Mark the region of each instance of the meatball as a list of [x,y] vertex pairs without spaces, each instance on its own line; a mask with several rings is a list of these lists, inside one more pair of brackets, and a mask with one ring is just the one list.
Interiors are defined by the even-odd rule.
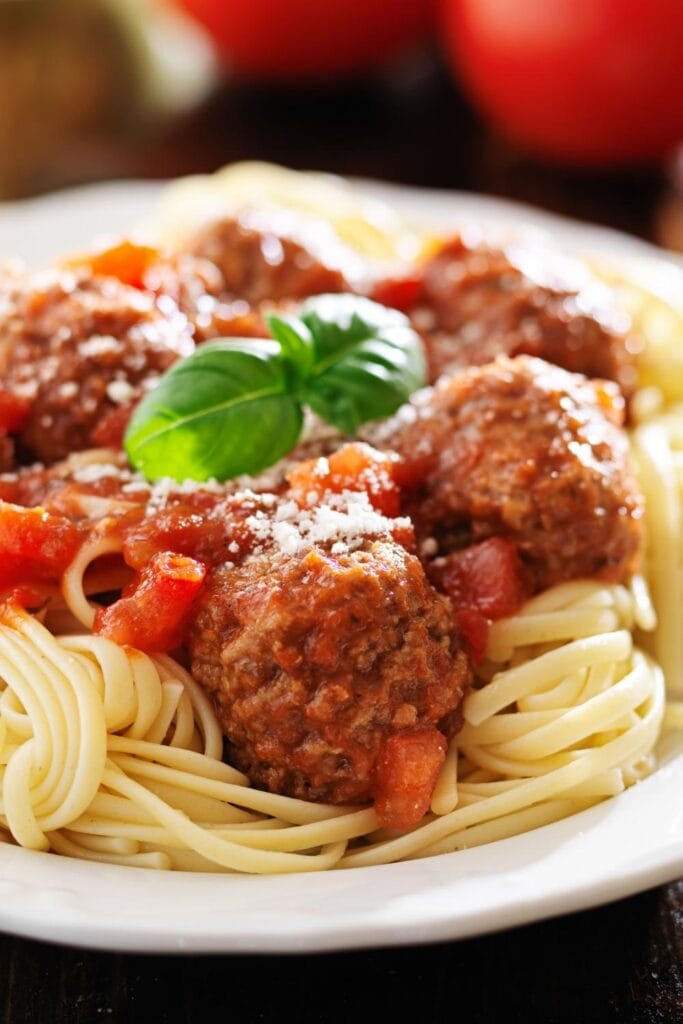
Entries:
[[238,217],[228,217],[209,223],[186,245],[188,252],[215,265],[222,275],[222,299],[243,299],[254,306],[266,301],[275,303],[285,299],[300,299],[316,294],[349,290],[347,281],[332,250],[318,251],[308,238],[296,238],[288,221],[281,225],[270,218],[255,212],[246,212]]
[[164,305],[168,296],[187,318],[192,328],[195,342],[199,343],[216,338],[233,336],[267,338],[270,334],[263,316],[244,299],[226,295],[223,277],[218,267],[209,260],[193,256],[188,253],[178,253],[173,257],[161,260],[148,269],[144,278],[145,287],[160,297],[160,305]]
[[365,541],[364,548],[336,556],[314,548],[294,556],[273,554],[253,556],[237,569],[219,568],[210,575],[189,639],[192,673],[211,695],[230,746],[230,757],[259,787],[305,799],[341,803],[365,802],[373,797],[379,758],[389,737],[436,727],[449,737],[456,729],[458,708],[471,677],[468,660],[454,636],[450,604],[432,589],[418,560],[390,540]]
[[541,275],[531,264],[533,255],[526,251],[514,255],[482,245],[468,246],[458,237],[446,245],[421,267],[412,316],[424,339],[431,379],[465,366],[485,364],[499,355],[531,354],[569,370],[617,382],[628,398],[637,385],[636,358],[643,345],[639,338],[627,334],[628,319],[615,313],[594,281],[589,290],[582,281],[579,290],[560,273],[552,278],[545,267]]
[[177,359],[192,352],[193,342],[187,319],[167,297],[163,314],[152,295],[130,287],[111,277],[95,276],[83,269],[77,272],[57,271],[11,280],[0,301],[0,370],[4,389],[26,400],[27,410],[17,438],[28,456],[51,462],[95,444],[119,442],[130,410],[146,388]]
[[590,380],[531,357],[522,356],[512,359],[501,357],[486,366],[470,368],[443,380],[419,395],[384,430],[383,439],[404,457],[406,477],[415,487],[407,507],[420,539],[435,538],[441,552],[493,536],[513,539],[531,570],[538,590],[567,579],[596,575],[608,581],[619,581],[636,568],[641,545],[642,500],[628,467],[628,441],[620,427],[624,403],[616,384]]

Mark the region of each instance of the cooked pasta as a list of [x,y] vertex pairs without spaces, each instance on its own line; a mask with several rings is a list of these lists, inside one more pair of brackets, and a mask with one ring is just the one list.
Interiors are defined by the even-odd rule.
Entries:
[[[582,580],[557,587],[529,601],[520,614],[494,627],[478,687],[465,699],[465,727],[453,741],[425,821],[405,836],[378,833],[374,810],[321,805],[271,794],[250,787],[246,777],[222,761],[222,738],[209,701],[188,673],[168,656],[151,657],[88,634],[56,636],[27,613],[6,610],[0,629],[0,663],[3,679],[0,712],[2,797],[0,823],[21,845],[89,859],[151,867],[271,873],[357,866],[441,853],[503,838],[564,817],[617,793],[650,772],[665,705],[663,674],[650,657],[633,646],[630,630],[637,617],[649,619],[650,607],[637,604],[627,589]],[[88,601],[82,593],[71,608],[77,611]]]

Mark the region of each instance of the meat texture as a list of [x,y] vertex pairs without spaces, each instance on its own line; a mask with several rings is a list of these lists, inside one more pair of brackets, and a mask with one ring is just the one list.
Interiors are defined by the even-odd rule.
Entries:
[[172,257],[162,260],[150,267],[145,276],[144,285],[159,295],[171,297],[192,324],[195,340],[201,342],[218,337],[270,337],[265,317],[270,308],[294,307],[296,302],[315,294],[351,290],[343,270],[344,254],[338,242],[328,239],[322,244],[308,232],[302,235],[290,218],[247,209],[237,216],[227,216],[208,222]]
[[212,263],[221,273],[223,298],[242,299],[253,305],[268,302],[276,303],[285,299],[300,299],[316,294],[349,290],[347,279],[332,248],[326,249],[308,237],[298,237],[287,222],[281,224],[260,213],[247,211],[236,217],[226,217],[209,223],[188,242],[186,248],[193,256]]
[[501,355],[531,354],[574,372],[617,382],[627,398],[636,387],[636,359],[643,341],[628,332],[628,319],[611,308],[610,300],[596,283],[572,282],[561,272],[554,274],[545,266],[539,267],[540,257],[529,250],[510,253],[483,245],[468,245],[458,236],[422,265],[413,295],[412,317],[425,342],[431,379],[465,366],[482,365]]
[[621,429],[624,403],[617,387],[610,382],[589,380],[530,357],[504,358],[445,378],[421,394],[382,430],[382,440],[402,454],[413,489],[407,508],[421,540],[442,553],[491,536],[513,539],[533,573],[536,589],[581,576],[597,576],[608,581],[618,581],[637,568],[641,542],[642,501],[628,467],[628,441]]
[[292,556],[268,554],[251,558],[240,567],[215,569],[203,595],[190,637],[192,675],[212,694],[219,719],[230,743],[230,758],[259,786],[296,797],[338,803],[366,801],[373,798],[378,760],[388,737],[438,727],[447,737],[455,731],[459,704],[470,679],[469,664],[455,637],[449,603],[432,589],[418,560],[391,540],[366,541],[363,548],[336,556],[317,548]]
[[218,267],[209,260],[181,252],[157,262],[146,271],[143,285],[159,297],[159,305],[163,307],[169,299],[187,317],[192,329],[195,342],[199,343],[219,337],[269,337],[269,331],[263,316],[244,299],[227,292],[223,277]]
[[3,390],[26,402],[26,411],[16,432],[26,455],[49,463],[95,444],[119,443],[129,412],[142,393],[179,357],[189,354],[194,347],[188,321],[168,299],[163,313],[152,294],[132,288],[111,277],[95,276],[83,269],[77,272],[55,271],[13,278],[0,287],[0,370]]

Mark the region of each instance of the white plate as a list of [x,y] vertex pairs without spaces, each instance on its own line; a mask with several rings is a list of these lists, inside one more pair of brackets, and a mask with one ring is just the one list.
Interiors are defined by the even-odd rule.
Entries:
[[[571,818],[524,835],[467,851],[408,863],[311,875],[256,877],[165,873],[69,860],[0,844],[0,928],[18,934],[97,948],[146,951],[299,952],[416,943],[465,937],[607,902],[673,879],[683,873],[683,740],[668,740],[663,764],[653,776],[622,795]],[[650,246],[616,232],[567,221],[520,205],[485,197],[430,192],[366,183],[361,187],[392,202],[411,217],[447,229],[468,222],[484,223],[496,232],[531,234],[542,243],[552,243],[570,254],[615,259],[630,274],[669,301],[680,303],[683,292],[683,265]],[[133,182],[94,186],[0,208],[0,256],[14,253],[39,266],[65,250],[86,247],[97,233],[116,232],[143,216],[159,190],[158,184]]]

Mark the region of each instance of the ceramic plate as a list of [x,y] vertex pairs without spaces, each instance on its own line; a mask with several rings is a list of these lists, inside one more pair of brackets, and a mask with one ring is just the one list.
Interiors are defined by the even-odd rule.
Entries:
[[[0,929],[22,935],[96,948],[158,952],[311,952],[456,939],[601,904],[674,879],[683,873],[683,740],[668,738],[657,773],[622,795],[571,818],[518,837],[463,852],[388,866],[290,876],[186,875],[80,862],[0,844]],[[364,182],[357,186],[392,203],[413,220],[445,230],[471,224],[505,237],[532,236],[536,243],[618,264],[627,274],[669,301],[680,304],[683,293],[683,265],[677,259],[625,235],[547,215],[528,207],[480,196],[416,190]],[[157,183],[125,182],[88,187],[25,202],[0,205],[0,256],[18,254],[39,267],[61,253],[86,248],[97,234],[115,233],[145,216],[160,187]]]

